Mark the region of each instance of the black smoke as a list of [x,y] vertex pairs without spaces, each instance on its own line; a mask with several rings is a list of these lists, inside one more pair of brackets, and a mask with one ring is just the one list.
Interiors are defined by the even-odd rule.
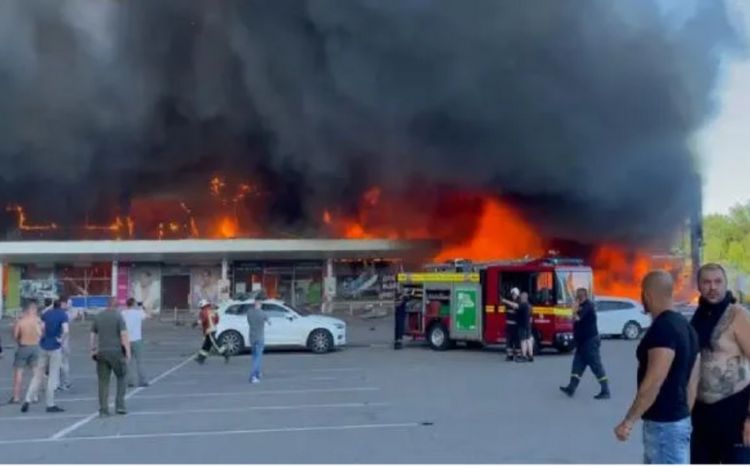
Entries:
[[[32,217],[74,223],[86,218],[107,218],[113,204],[126,211],[133,195],[205,188],[210,175],[220,172],[253,179],[264,185],[264,222],[283,231],[303,231],[319,223],[321,208],[333,205],[354,208],[361,193],[373,184],[397,193],[420,193],[419,186],[490,192],[511,201],[548,236],[581,242],[604,241],[644,242],[663,237],[687,217],[699,194],[693,135],[716,111],[713,97],[722,55],[742,44],[722,1],[590,0],[158,0],[6,0],[0,6],[0,202],[23,202]],[[437,209],[425,198],[421,209]]]

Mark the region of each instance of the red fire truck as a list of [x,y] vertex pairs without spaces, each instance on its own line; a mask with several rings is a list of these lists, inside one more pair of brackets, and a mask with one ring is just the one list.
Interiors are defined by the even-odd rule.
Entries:
[[407,306],[406,335],[425,339],[434,350],[450,349],[456,342],[464,342],[472,348],[487,345],[504,344],[506,340],[505,332],[506,310],[501,298],[509,298],[511,289],[515,287],[528,293],[533,310],[532,330],[537,348],[552,347],[561,352],[569,352],[574,348],[573,337],[572,303],[576,288],[586,288],[593,294],[593,271],[580,260],[552,256],[544,258],[476,263],[460,260],[425,267],[425,272],[398,274],[398,283],[409,298]]

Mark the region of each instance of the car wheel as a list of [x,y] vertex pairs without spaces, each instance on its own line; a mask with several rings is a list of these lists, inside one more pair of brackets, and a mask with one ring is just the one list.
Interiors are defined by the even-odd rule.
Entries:
[[429,327],[427,336],[430,347],[434,350],[446,350],[451,347],[452,343],[449,337],[448,329],[440,322],[436,322]]
[[314,353],[321,354],[330,352],[333,348],[333,337],[330,332],[324,329],[317,329],[312,331],[308,339],[308,348]]
[[627,340],[632,340],[636,339],[640,336],[642,331],[641,326],[637,322],[633,321],[629,321],[624,327],[622,333],[623,338]]
[[236,355],[240,353],[244,348],[244,342],[243,338],[239,332],[231,330],[222,333],[219,337],[219,345],[225,347],[227,351],[230,355]]

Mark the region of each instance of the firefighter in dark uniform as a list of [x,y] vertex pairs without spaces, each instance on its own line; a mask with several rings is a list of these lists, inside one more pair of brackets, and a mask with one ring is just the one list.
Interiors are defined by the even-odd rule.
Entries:
[[601,388],[600,393],[594,398],[599,399],[610,399],[610,393],[607,376],[601,361],[600,348],[601,342],[597,327],[597,320],[595,306],[588,296],[588,290],[580,287],[576,292],[576,297],[574,307],[574,338],[576,345],[576,349],[572,366],[571,377],[568,386],[560,387],[560,390],[570,397],[572,397],[587,366],[589,366],[600,384]]
[[516,311],[518,307],[518,303],[520,294],[520,289],[513,287],[510,292],[511,300],[503,299],[501,300],[506,306],[506,319],[505,326],[506,348],[506,361],[513,361],[520,356],[520,342],[518,338],[518,330],[516,320]]
[[394,328],[394,349],[398,350],[402,348],[402,341],[405,330],[406,310],[409,299],[407,293],[402,291],[396,304],[394,316],[395,317]]

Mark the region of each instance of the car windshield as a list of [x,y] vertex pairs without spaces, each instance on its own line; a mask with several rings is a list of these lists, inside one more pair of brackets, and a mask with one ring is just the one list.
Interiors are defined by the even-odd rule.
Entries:
[[581,270],[557,270],[556,275],[561,297],[558,297],[563,304],[571,305],[575,295],[575,291],[579,288],[584,288],[588,290],[590,296],[592,296],[593,290],[593,276],[591,271]]

